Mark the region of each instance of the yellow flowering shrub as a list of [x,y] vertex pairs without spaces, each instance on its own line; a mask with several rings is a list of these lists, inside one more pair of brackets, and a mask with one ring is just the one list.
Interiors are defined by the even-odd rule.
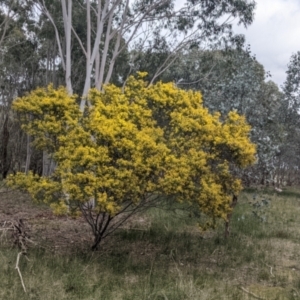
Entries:
[[39,88],[27,95],[16,100],[13,104],[13,109],[21,114],[22,128],[30,135],[34,137],[34,146],[42,150],[46,150],[50,153],[55,152],[58,148],[59,139],[65,137],[69,128],[78,125],[78,119],[80,116],[80,112],[77,104],[76,103],[76,96],[68,96],[64,87],[60,87],[58,90],[54,89],[52,85],[49,85],[47,89],[43,88]]
[[[34,146],[48,151],[54,158],[57,164],[56,171],[49,177],[45,178],[30,174],[18,174],[9,178],[9,184],[26,189],[35,199],[49,203],[56,213],[80,210],[92,227],[97,246],[105,235],[112,219],[124,213],[129,214],[160,196],[167,197],[195,205],[212,220],[226,217],[230,210],[230,202],[233,194],[237,194],[241,189],[241,181],[232,175],[231,167],[244,167],[255,162],[255,147],[249,140],[250,128],[243,117],[232,111],[223,122],[218,114],[212,115],[203,107],[201,93],[181,90],[171,84],[160,83],[147,87],[142,78],[130,77],[124,90],[110,84],[104,87],[104,91],[91,90],[88,97],[91,104],[82,114],[79,110],[75,96],[69,96],[64,88],[55,89],[51,86],[45,89],[38,89],[15,101],[13,108],[21,114],[24,122],[23,128],[34,138]],[[111,222],[111,228],[120,223],[116,222]]]

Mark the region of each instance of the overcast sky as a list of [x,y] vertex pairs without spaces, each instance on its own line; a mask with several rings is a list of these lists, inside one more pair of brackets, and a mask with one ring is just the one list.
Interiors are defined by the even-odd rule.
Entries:
[[271,80],[281,86],[285,80],[286,76],[287,65],[292,54],[300,50],[300,0],[256,0],[257,4],[255,15],[255,20],[246,30],[241,27],[235,27],[235,33],[244,33],[246,37],[246,43],[250,44],[251,46],[252,53],[256,55],[258,61],[264,66],[266,71],[270,71],[272,76]]

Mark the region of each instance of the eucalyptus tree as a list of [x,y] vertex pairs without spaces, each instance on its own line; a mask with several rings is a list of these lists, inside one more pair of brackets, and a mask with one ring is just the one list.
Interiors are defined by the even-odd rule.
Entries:
[[[61,63],[65,76],[65,83],[69,93],[73,93],[72,73],[74,69],[72,62],[72,56],[74,52],[72,41],[74,36],[80,46],[83,54],[85,66],[84,70],[85,74],[83,89],[81,93],[82,97],[80,108],[83,110],[87,93],[92,86],[100,90],[103,84],[110,82],[118,59],[126,51],[135,49],[144,50],[152,44],[147,42],[157,39],[166,41],[170,50],[169,54],[157,69],[151,80],[151,83],[172,64],[180,51],[192,43],[205,44],[212,42],[221,36],[230,36],[232,32],[232,26],[230,22],[233,18],[237,18],[238,22],[246,26],[252,23],[254,15],[255,1],[251,0],[232,1],[226,0],[214,0],[210,1],[186,0],[182,6],[178,8],[174,0],[146,0],[124,1],[118,0],[96,1],[87,0],[74,2],[70,0],[52,1],[38,0],[39,8],[52,24],[54,29]],[[85,26],[80,26],[84,33],[81,37],[75,29],[76,17],[75,5],[81,5],[81,9],[85,11]],[[61,19],[53,18],[51,6],[61,4]]]
[[287,76],[283,86],[284,100],[281,107],[280,122],[285,134],[283,142],[280,148],[280,155],[278,155],[277,164],[278,168],[277,175],[279,181],[289,184],[299,184],[300,180],[300,103],[300,51],[292,55],[286,72]]
[[286,72],[287,75],[286,80],[283,87],[284,94],[289,107],[292,111],[296,111],[298,112],[300,108],[300,51],[298,51],[298,52],[292,55],[288,66],[288,70]]
[[243,50],[232,50],[217,54],[218,60],[221,60],[220,64],[216,62],[215,71],[209,71],[210,73],[204,81],[200,81],[203,91],[205,103],[212,110],[218,110],[225,113],[233,109],[246,116],[247,120],[252,127],[252,141],[256,143],[257,147],[257,164],[252,168],[251,172],[245,172],[250,183],[254,181],[264,184],[272,180],[274,169],[274,158],[278,150],[280,139],[278,133],[277,112],[281,104],[282,96],[276,84],[271,81],[267,81],[268,75],[261,64],[256,61],[255,56],[251,55],[249,47]]
[[[187,51],[182,52],[178,59],[169,70],[162,75],[159,79],[163,81],[172,81],[181,88],[199,90],[203,93],[204,105],[213,112],[217,111],[224,115],[233,109],[245,115],[252,128],[251,136],[253,141],[257,144],[257,164],[249,170],[247,170],[246,178],[250,181],[258,181],[264,183],[269,180],[272,180],[275,167],[275,158],[278,153],[283,133],[280,136],[278,126],[278,111],[282,101],[282,94],[277,86],[274,82],[265,80],[270,76],[265,71],[262,65],[258,63],[254,55],[251,54],[250,46],[244,47],[244,36],[235,36],[224,45],[218,49],[204,51],[195,46]],[[147,56],[148,60],[144,59],[144,64],[137,67],[141,68],[149,66],[150,72],[152,72],[151,66],[155,65],[163,55],[163,52],[156,56]]]
[[40,77],[41,79],[38,49],[38,43],[36,38],[32,31],[34,22],[32,18],[32,3],[29,1],[0,1],[0,29],[1,33],[0,48],[0,141],[0,173],[2,178],[5,178],[8,172],[15,169],[20,170],[26,155],[26,136],[20,129],[18,118],[11,112],[11,105],[16,96],[21,96],[26,92],[36,87],[40,82]]

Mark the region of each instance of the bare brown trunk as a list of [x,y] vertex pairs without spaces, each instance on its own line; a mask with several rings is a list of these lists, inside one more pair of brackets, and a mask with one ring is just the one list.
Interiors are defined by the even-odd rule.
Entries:
[[237,205],[238,197],[235,195],[233,195],[232,202],[230,206],[232,210],[231,209],[231,213],[227,214],[227,220],[225,222],[225,238],[228,238],[230,234],[230,222],[232,215],[234,207]]
[[10,163],[11,163],[8,158],[8,147],[9,139],[8,120],[8,116],[6,116],[3,127],[2,138],[2,153],[1,161],[2,159],[1,168],[2,178],[5,179],[8,173],[10,167]]

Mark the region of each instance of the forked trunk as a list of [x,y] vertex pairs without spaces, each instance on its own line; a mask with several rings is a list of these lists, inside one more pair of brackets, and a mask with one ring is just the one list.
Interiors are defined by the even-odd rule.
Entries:
[[94,209],[95,208],[90,206],[86,206],[86,204],[82,204],[80,209],[85,219],[90,226],[92,230],[94,237],[94,241],[91,247],[91,250],[94,251],[98,250],[101,242],[109,233],[108,231],[109,227],[110,224],[114,217],[110,216],[111,215],[105,212],[95,213]]
[[94,242],[91,248],[92,251],[96,251],[100,249],[99,248],[102,238],[102,234],[100,234],[94,237]]

